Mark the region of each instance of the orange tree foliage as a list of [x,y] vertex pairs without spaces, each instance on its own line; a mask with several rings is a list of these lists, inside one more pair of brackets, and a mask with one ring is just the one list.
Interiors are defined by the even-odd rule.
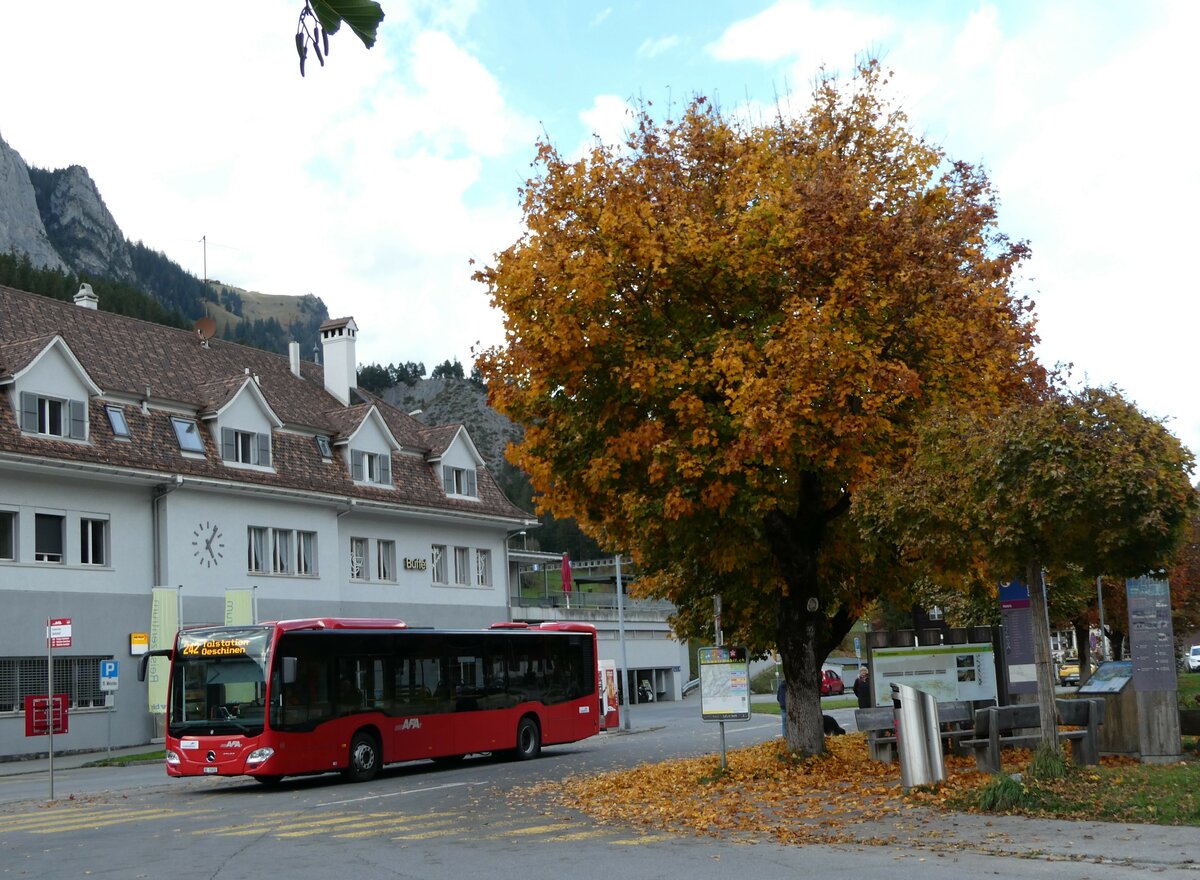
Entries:
[[950,574],[978,570],[981,563],[1002,581],[1019,575],[1030,585],[1031,615],[1044,741],[1054,747],[1054,683],[1042,572],[1061,575],[1066,606],[1079,613],[1084,581],[1101,575],[1136,576],[1165,567],[1171,560],[1196,500],[1190,477],[1194,464],[1192,455],[1161,423],[1145,415],[1113,389],[1086,388],[1073,394],[1049,388],[1040,400],[1030,400],[985,420],[968,411],[947,412],[922,424],[916,449],[904,467],[868,491],[856,512],[860,521],[901,548]]
[[821,661],[844,636],[869,599],[885,588],[892,566],[867,567],[861,536],[847,514],[853,494],[879,469],[905,458],[914,424],[931,406],[992,407],[1037,377],[1030,305],[1011,294],[1011,274],[1028,252],[995,229],[995,198],[984,174],[911,133],[904,116],[883,99],[884,80],[876,64],[867,64],[849,86],[826,78],[803,115],[758,126],[739,123],[698,97],[677,120],[659,124],[644,110],[624,147],[595,146],[586,158],[570,162],[548,143],[538,144],[535,176],[522,189],[525,233],[478,275],[505,318],[506,342],[480,356],[493,406],[526,427],[525,440],[509,454],[530,476],[543,510],[574,519],[605,547],[627,549],[639,564],[641,591],[669,597],[680,607],[679,628],[699,632],[717,593],[723,595],[726,635],[758,650],[778,648],[788,686],[789,744],[812,754],[824,748],[817,690]]

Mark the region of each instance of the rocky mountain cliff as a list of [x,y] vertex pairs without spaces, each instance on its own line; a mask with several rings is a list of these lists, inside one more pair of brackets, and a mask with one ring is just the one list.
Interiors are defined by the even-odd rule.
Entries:
[[28,168],[20,155],[12,149],[0,138],[0,252],[12,252],[28,255],[35,266],[61,270],[67,268],[67,264],[57,252],[51,243],[39,210]]
[[153,299],[172,317],[171,322],[185,327],[206,314],[215,319],[222,338],[284,353],[290,340],[299,340],[303,351],[311,351],[318,341],[317,327],[329,316],[324,304],[318,297],[254,294],[216,282],[205,283],[141,242],[128,242],[85,167],[75,165],[50,171],[28,166],[15,150],[0,138],[0,255],[15,255],[27,259],[35,271],[65,273],[91,282],[102,279],[139,290]]
[[419,380],[412,384],[400,384],[388,389],[381,395],[388,402],[412,414],[419,420],[429,425],[463,424],[492,473],[500,475],[507,466],[504,460],[504,452],[508,443],[518,441],[523,433],[520,427],[487,405],[486,390],[481,384],[465,379],[437,378]]

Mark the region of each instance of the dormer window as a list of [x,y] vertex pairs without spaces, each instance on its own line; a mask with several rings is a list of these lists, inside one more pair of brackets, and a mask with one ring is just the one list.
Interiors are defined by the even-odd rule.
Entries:
[[129,439],[131,435],[123,409],[116,406],[108,406],[106,409],[107,416],[113,433],[115,437]]
[[360,450],[352,450],[351,458],[352,466],[352,477],[355,482],[385,485],[391,485],[390,462],[390,455],[367,452]]
[[197,422],[193,419],[177,417],[172,417],[171,421],[177,440],[182,451],[204,454],[204,445]]
[[25,433],[82,440],[86,439],[86,405],[84,401],[59,399],[22,391],[21,396],[21,428]]
[[222,458],[225,462],[270,467],[271,463],[271,434],[242,431],[230,428],[221,428],[222,446]]
[[332,459],[333,453],[329,438],[323,435],[317,435],[315,439],[318,450],[323,459]]
[[443,473],[444,490],[447,495],[455,495],[477,497],[476,475],[474,470],[444,466]]

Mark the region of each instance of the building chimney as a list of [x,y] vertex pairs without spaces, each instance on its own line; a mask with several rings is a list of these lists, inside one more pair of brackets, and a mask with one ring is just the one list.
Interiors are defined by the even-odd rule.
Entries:
[[296,377],[301,377],[300,364],[300,343],[292,340],[289,344],[289,362],[291,371]]
[[345,405],[349,405],[351,391],[357,387],[357,367],[355,350],[357,327],[352,317],[328,320],[319,327],[323,351],[324,371],[324,381],[326,390]]
[[98,310],[98,297],[94,292],[91,285],[87,283],[82,283],[79,290],[73,299],[74,303],[80,307],[92,310]]

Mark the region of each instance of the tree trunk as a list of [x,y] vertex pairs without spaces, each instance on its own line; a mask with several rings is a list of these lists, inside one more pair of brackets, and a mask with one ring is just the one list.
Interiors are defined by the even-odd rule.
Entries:
[[1026,579],[1030,594],[1035,666],[1037,679],[1037,704],[1039,708],[1042,744],[1058,749],[1055,691],[1056,677],[1050,647],[1050,634],[1040,560],[1032,559],[1028,562]]
[[1088,616],[1084,615],[1072,621],[1077,647],[1079,666],[1079,684],[1083,683],[1091,673],[1090,622]]

